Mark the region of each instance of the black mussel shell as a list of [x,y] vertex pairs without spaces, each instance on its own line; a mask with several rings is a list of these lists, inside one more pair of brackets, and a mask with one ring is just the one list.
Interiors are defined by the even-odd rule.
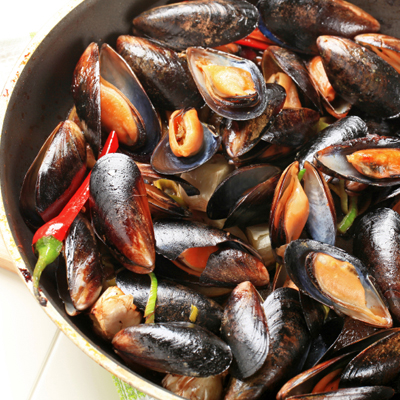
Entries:
[[143,143],[138,149],[136,145],[132,147],[121,144],[121,150],[139,161],[149,161],[151,155],[160,139],[160,125],[155,110],[141,84],[125,60],[114,50],[106,44],[103,44],[100,54],[100,71],[101,77],[120,91],[126,98],[142,123],[144,128],[144,134]]
[[[311,240],[306,240],[300,239],[291,242],[286,249],[284,259],[286,268],[290,277],[298,288],[316,300],[341,313],[371,324],[375,326],[388,328],[392,326],[392,318],[383,300],[374,283],[373,279],[365,267],[360,260],[341,249],[327,244]],[[306,267],[308,256],[316,253],[321,253],[332,257],[337,260],[349,263],[354,268],[358,275],[359,280],[365,292],[366,306],[372,311],[374,316],[378,314],[380,319],[378,320],[359,311],[351,307],[353,306],[344,300],[339,303],[326,295],[319,286],[313,272]],[[379,312],[373,310],[379,310]]]
[[266,318],[262,306],[262,299],[254,287],[250,282],[243,282],[236,287],[232,292],[225,307],[224,314],[222,321],[221,332],[222,337],[228,344],[232,350],[233,360],[230,373],[241,380],[254,374],[257,370],[261,368],[268,354],[269,342],[268,330]]
[[86,175],[86,142],[82,133],[78,126],[73,121],[66,121],[57,125],[40,150],[25,176],[20,195],[20,209],[23,217],[28,226],[36,229],[58,215],[81,184]]
[[107,245],[117,260],[127,268],[138,273],[149,273],[154,269],[155,253],[154,232],[144,183],[139,170],[134,161],[128,156],[116,153],[104,156],[94,166],[90,180],[90,199],[92,222],[96,235]]
[[186,249],[213,246],[218,246],[218,249],[209,256],[206,267],[200,276],[200,282],[217,286],[233,287],[242,282],[247,280],[256,286],[266,286],[269,282],[269,274],[263,263],[260,255],[250,246],[228,232],[197,222],[181,220],[162,219],[154,223],[154,228],[156,243],[156,252],[169,259],[175,261]]
[[155,149],[151,157],[151,167],[157,172],[161,174],[172,175],[190,171],[202,165],[211,159],[218,150],[220,146],[222,139],[219,135],[214,132],[212,127],[202,123],[204,137],[203,146],[197,154],[187,157],[178,157],[172,152],[169,141],[169,136],[167,135],[161,140]]
[[[155,310],[155,322],[189,322],[189,318],[191,311],[191,306],[197,307],[198,311],[197,317],[194,323],[204,327],[213,332],[218,334],[220,328],[223,310],[219,304],[205,296],[185,286],[160,277],[158,275],[157,300]],[[130,271],[125,270],[118,273],[116,281],[118,287],[126,294],[132,294],[134,303],[140,311],[144,311],[148,300],[150,289],[150,278],[147,276],[134,274]]]
[[130,36],[120,36],[117,40],[116,48],[118,52],[127,62],[142,84],[147,94],[155,107],[172,111],[191,107],[199,108],[205,103],[199,93],[188,68],[186,57],[181,57],[174,51],[149,40],[142,38]]
[[163,323],[142,324],[124,329],[115,335],[112,343],[116,352],[127,362],[134,362],[160,372],[171,373],[188,376],[205,377],[220,374],[228,368],[232,360],[232,355],[229,346],[219,338],[204,328],[197,325],[185,322],[170,322]]
[[227,218],[234,205],[253,188],[261,183],[279,175],[281,171],[278,167],[266,164],[261,164],[240,168],[235,170],[222,181],[215,190],[207,205],[207,216],[211,219],[220,219]]
[[388,148],[396,149],[400,149],[400,138],[377,136],[368,136],[368,137],[350,140],[339,144],[330,146],[317,152],[314,156],[315,163],[320,170],[329,175],[344,179],[375,186],[392,186],[400,184],[400,177],[387,178],[377,179],[369,177],[357,171],[351,163],[347,160],[346,156],[360,150],[371,149],[384,149]]
[[244,155],[256,146],[270,128],[279,116],[286,98],[286,93],[284,88],[277,84],[266,84],[267,106],[265,110],[259,117],[245,121],[241,121],[227,120],[225,125],[222,130],[223,144],[228,155],[232,158],[237,158]]
[[100,74],[99,49],[97,43],[91,43],[86,49],[80,58],[74,70],[72,85],[71,90],[75,105],[77,114],[81,122],[83,122],[85,127],[84,132],[86,140],[90,145],[96,158],[101,150],[101,111],[100,88]]
[[351,360],[343,372],[340,380],[339,387],[370,386],[376,386],[383,385],[393,387],[398,393],[399,389],[400,359],[398,356],[398,351],[400,344],[400,332],[397,328],[392,334],[385,337],[376,342],[367,348]]
[[66,240],[65,238],[64,253],[69,291],[72,302],[76,310],[82,311],[90,307],[97,299],[101,293],[103,281],[103,272],[100,253],[98,249],[95,235],[89,220],[82,214],[78,214],[70,228]]
[[349,3],[341,1],[325,0],[305,0],[301,2],[294,0],[261,0],[258,5],[262,20],[268,30],[281,41],[302,52],[308,53],[317,54],[318,50],[316,44],[317,36],[326,35],[336,35],[350,38],[362,33],[379,31],[380,25],[378,21],[357,7]]
[[311,238],[318,241],[332,245],[334,245],[336,240],[336,216],[335,207],[331,192],[325,180],[322,175],[313,165],[306,161],[304,165],[306,171],[303,177],[304,185],[304,190],[307,196],[309,203],[309,216],[306,224],[306,228]]
[[268,395],[264,398],[273,398],[275,393],[283,383],[300,372],[308,353],[310,342],[310,337],[307,326],[302,311],[298,293],[296,290],[289,288],[279,288],[272,292],[263,304],[264,311],[266,315],[270,338],[269,349],[267,358],[260,370],[250,377],[242,381],[238,379],[232,379],[227,390],[225,400],[242,400],[259,398],[263,395]]
[[366,123],[361,118],[354,116],[350,117],[346,117],[337,121],[325,129],[301,148],[301,150],[297,153],[296,158],[300,163],[300,167],[303,168],[304,162],[307,161],[313,164],[314,154],[318,151],[335,144],[339,144],[345,141],[368,135],[368,129]]
[[[187,51],[188,62],[190,71],[200,93],[207,104],[212,110],[223,117],[235,120],[249,120],[259,116],[263,113],[267,105],[267,97],[265,81],[257,66],[252,61],[233,55],[212,49],[207,49],[200,47],[189,47]],[[250,73],[255,89],[255,94],[251,102],[242,101],[240,96],[238,101],[235,97],[222,103],[217,99],[213,93],[210,93],[206,86],[205,79],[203,74],[196,64],[199,60],[208,62],[211,64],[226,67],[235,67]]]
[[392,398],[394,394],[394,390],[388,387],[384,386],[364,386],[366,387],[350,388],[344,389],[340,389],[334,392],[329,392],[291,396],[290,400],[357,400],[386,400]]
[[306,108],[284,108],[276,118],[270,129],[264,133],[261,139],[267,142],[283,146],[296,147],[302,146],[314,137],[317,133],[314,127],[320,118],[320,114],[314,110]]
[[271,75],[277,72],[283,71],[286,74],[293,80],[303,93],[321,113],[322,109],[319,94],[314,85],[304,62],[300,56],[290,50],[276,46],[271,46],[263,53],[262,64],[262,69],[265,80],[268,80]]
[[215,47],[233,42],[247,36],[256,28],[258,20],[258,12],[256,8],[246,1],[212,0],[198,0],[189,2],[178,3],[154,8],[141,14],[133,20],[133,31],[135,35],[154,39],[176,50],[184,50],[191,46]]
[[355,228],[354,253],[366,266],[371,274],[375,278],[376,282],[387,301],[392,314],[397,321],[400,321],[400,217],[398,213],[388,208],[379,208],[364,215]]
[[317,42],[327,76],[335,91],[352,104],[361,110],[372,116],[380,118],[394,118],[400,115],[400,74],[390,65],[383,60],[373,52],[354,42],[345,38],[330,36],[321,36]]

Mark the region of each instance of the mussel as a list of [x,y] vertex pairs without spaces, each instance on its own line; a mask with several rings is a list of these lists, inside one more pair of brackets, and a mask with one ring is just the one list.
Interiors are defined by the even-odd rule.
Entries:
[[139,170],[134,161],[128,156],[121,154],[110,154],[100,159],[93,168],[90,180],[90,198],[92,222],[96,234],[110,249],[119,262],[132,271],[139,273],[148,273],[154,269],[155,257],[155,247],[153,226],[146,194],[144,183]]
[[178,3],[154,8],[139,15],[133,21],[133,31],[135,35],[154,39],[176,50],[183,50],[192,46],[215,47],[233,42],[246,36],[254,30],[258,21],[258,13],[256,8],[246,1],[216,0],[196,0],[189,3]]
[[370,275],[359,259],[334,246],[311,240],[296,240],[289,244],[285,252],[285,265],[289,275],[298,288],[316,300],[339,312],[375,326],[388,328],[392,326],[392,317]]
[[86,141],[79,127],[73,122],[68,120],[58,124],[40,150],[25,176],[20,195],[20,209],[26,223],[36,229],[59,214],[82,182],[86,173]]

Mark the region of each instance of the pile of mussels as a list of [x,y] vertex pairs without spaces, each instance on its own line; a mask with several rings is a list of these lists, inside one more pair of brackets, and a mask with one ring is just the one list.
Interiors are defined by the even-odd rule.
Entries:
[[[363,10],[341,0],[260,0],[258,8],[245,1],[197,0],[150,9],[133,20],[133,36],[119,36],[116,46],[90,44],[77,63],[72,82],[73,107],[66,121],[56,127],[35,159],[24,180],[20,203],[25,222],[34,230],[57,215],[91,169],[90,201],[71,226],[57,271],[58,290],[69,315],[86,314],[92,319],[95,331],[112,345],[119,356],[135,371],[138,365],[150,368],[167,389],[191,399],[388,399],[400,391],[400,329],[392,326],[400,323],[400,219],[397,201],[400,190],[400,65],[400,40],[379,34],[380,24]],[[142,323],[153,271],[158,279],[155,323]],[[110,129],[118,132],[120,151],[96,160]],[[264,52],[235,43],[246,39],[251,46],[261,42]]]

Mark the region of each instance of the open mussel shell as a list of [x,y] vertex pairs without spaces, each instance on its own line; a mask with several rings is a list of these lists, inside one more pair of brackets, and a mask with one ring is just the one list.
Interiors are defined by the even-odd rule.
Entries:
[[202,272],[199,279],[200,283],[211,284],[216,286],[233,287],[242,282],[248,280],[257,287],[269,284],[269,274],[263,263],[260,255],[250,246],[228,232],[197,222],[181,220],[162,219],[154,223],[154,228],[156,243],[156,252],[173,261],[178,260],[179,256],[187,250],[194,248],[205,248],[213,246],[218,246],[209,256],[206,262],[206,267]]
[[[198,311],[197,317],[195,323],[217,334],[220,328],[223,310],[219,304],[205,296],[185,286],[160,277],[158,275],[157,300],[155,310],[155,322],[179,322],[177,321],[189,322],[191,310],[191,306],[197,307]],[[125,270],[118,273],[116,280],[117,286],[126,294],[132,294],[134,303],[140,311],[144,311],[147,303],[150,291],[150,277],[143,275],[138,275],[134,274],[130,271]]]
[[219,135],[214,132],[212,127],[202,123],[204,139],[202,147],[197,154],[187,157],[178,157],[172,152],[169,141],[169,136],[167,135],[161,140],[155,149],[151,157],[151,164],[153,169],[160,174],[168,174],[173,175],[191,171],[209,161],[218,150],[220,146],[222,139]]
[[225,307],[221,328],[222,337],[228,344],[232,350],[233,360],[230,372],[232,376],[242,379],[246,378],[252,375],[261,368],[268,354],[269,340],[267,322],[262,305],[262,299],[254,287],[250,282],[243,282],[236,287],[232,292]]
[[400,217],[398,213],[388,208],[379,208],[364,215],[357,225],[355,232],[354,249],[354,253],[366,266],[375,279],[377,284],[388,303],[390,311],[396,320],[400,322],[400,240],[399,236],[400,228]]
[[383,60],[373,52],[362,46],[348,39],[334,36],[320,36],[317,42],[327,76],[335,91],[352,104],[361,110],[377,118],[394,118],[400,115],[400,74],[390,65]]
[[286,94],[285,90],[281,85],[268,83],[266,86],[267,106],[265,110],[260,116],[250,120],[242,121],[227,120],[222,130],[223,144],[228,155],[232,158],[237,158],[244,155],[256,146],[280,114],[286,98]]
[[142,84],[153,105],[159,109],[164,109],[172,111],[190,107],[200,108],[204,103],[191,76],[188,67],[186,57],[181,57],[174,51],[144,38],[129,36],[126,35],[118,37],[116,46],[118,52],[127,62]]
[[[400,176],[389,178],[385,178],[379,179],[367,176],[361,173],[348,161],[346,156],[350,155],[357,151],[369,149],[382,150],[382,152],[386,149],[400,149],[400,139],[395,137],[369,136],[368,137],[355,139],[344,142],[341,144],[333,145],[317,152],[314,157],[315,162],[318,168],[328,175],[369,185],[378,186],[392,186],[400,184]],[[376,172],[384,169],[384,166],[375,165],[373,159],[368,161],[365,165]]]
[[236,169],[221,182],[215,190],[207,205],[207,214],[210,219],[220,219],[227,218],[233,206],[250,190],[261,183],[280,175],[281,170],[277,167],[266,164],[258,164]]
[[[287,246],[284,258],[286,268],[290,277],[298,288],[313,298],[338,312],[379,327],[387,328],[392,326],[392,318],[378,290],[373,283],[373,279],[361,261],[343,250],[327,244],[311,240],[295,240]],[[336,285],[339,290],[335,292],[328,282],[333,262],[339,262],[335,269],[344,272],[340,275],[335,276]],[[344,290],[353,275],[356,279],[358,288],[353,284],[352,290]],[[354,297],[357,293],[365,299],[357,304]]]
[[[294,0],[261,0],[258,5],[262,20],[268,30],[281,41],[298,51],[311,54],[317,54],[318,50],[316,44],[318,36],[327,34],[332,35],[336,35],[351,38],[358,34],[370,32],[377,32],[380,28],[379,22],[373,17],[354,5],[344,1],[322,0],[305,0],[300,3]],[[290,21],[289,25],[286,21]]]
[[138,273],[149,273],[154,269],[155,255],[154,232],[144,183],[139,170],[134,161],[129,156],[117,153],[104,156],[94,166],[90,180],[90,199],[92,222],[95,232],[99,239],[107,245],[114,256],[122,264],[128,269]]
[[323,130],[314,138],[301,148],[301,150],[297,153],[296,158],[299,162],[301,167],[303,167],[305,161],[313,163],[315,153],[327,147],[335,144],[339,144],[345,141],[368,135],[368,128],[365,122],[360,118],[356,116],[349,116],[351,117],[346,117],[337,121]]
[[148,161],[160,138],[160,125],[155,110],[141,84],[124,59],[107,44],[103,44],[100,54],[100,74],[102,78],[120,91],[130,103],[131,107],[137,114],[138,119],[142,120],[144,131],[143,143],[140,148],[121,145],[122,150],[134,158],[140,161],[144,160]]
[[25,176],[20,195],[20,209],[26,223],[31,227],[36,229],[58,215],[81,184],[86,174],[86,141],[79,127],[73,121],[65,121],[57,125],[40,150]]
[[98,45],[93,42],[86,49],[80,58],[75,68],[72,81],[71,90],[75,105],[77,114],[81,122],[84,126],[84,132],[86,140],[90,145],[96,158],[101,150],[101,109],[100,86],[100,74],[99,51]]
[[93,305],[101,293],[103,281],[103,272],[100,253],[98,249],[95,234],[89,220],[82,214],[78,214],[70,228],[64,246],[64,253],[69,291],[72,302],[76,310],[82,311]]
[[315,127],[320,118],[320,114],[316,111],[308,108],[284,108],[276,118],[272,126],[263,135],[261,139],[266,142],[282,146],[297,147],[302,146],[314,137],[317,133]]
[[195,377],[205,377],[220,374],[228,368],[232,360],[231,350],[227,344],[215,335],[204,328],[197,325],[185,322],[171,322],[165,323],[142,324],[121,330],[114,338],[112,343],[117,353],[127,362],[134,362],[157,371]]
[[258,12],[256,8],[246,1],[212,0],[198,0],[185,3],[173,4],[154,8],[141,14],[133,20],[133,31],[135,35],[154,39],[176,50],[184,50],[191,46],[215,47],[233,42],[247,36],[256,28],[258,20]]
[[[264,111],[267,105],[267,96],[265,83],[262,75],[257,66],[253,62],[243,58],[216,50],[199,47],[191,47],[187,49],[187,54],[190,71],[197,86],[203,98],[209,107],[218,114],[226,118],[237,120],[248,120],[260,116]],[[211,92],[207,86],[205,75],[196,64],[197,62],[201,63],[208,63],[212,65],[224,67],[233,67],[250,74],[255,90],[250,96],[234,96],[225,99],[216,94],[215,90]]]
[[306,170],[303,177],[304,185],[304,190],[307,196],[309,203],[309,215],[306,224],[306,228],[311,238],[318,241],[332,245],[334,245],[336,240],[336,216],[335,207],[331,192],[323,176],[313,165],[306,161],[304,167]]
[[279,288],[272,292],[267,298],[263,305],[268,327],[270,340],[268,354],[263,366],[254,374],[250,377],[244,380],[232,379],[227,390],[225,400],[244,400],[261,398],[261,395],[268,396],[264,398],[272,398],[280,386],[289,379],[299,373],[307,356],[310,344],[310,337],[300,304],[298,291],[290,288]]
[[266,50],[264,51],[261,65],[265,80],[269,80],[270,76],[278,72],[282,71],[292,79],[301,90],[308,100],[321,112],[322,112],[320,97],[310,77],[309,73],[303,60],[299,55],[287,49],[276,46],[271,46]]

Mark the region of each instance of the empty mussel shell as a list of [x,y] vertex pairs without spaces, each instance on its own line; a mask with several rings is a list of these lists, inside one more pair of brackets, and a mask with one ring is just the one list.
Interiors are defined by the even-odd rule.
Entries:
[[160,372],[171,373],[189,376],[204,377],[220,374],[228,368],[232,360],[231,350],[227,344],[215,335],[204,328],[197,325],[185,322],[170,322],[163,323],[142,324],[121,330],[114,338],[112,343],[116,352],[127,362],[134,362]]
[[[287,246],[284,259],[288,274],[298,288],[310,296],[338,312],[378,327],[388,328],[392,326],[392,318],[378,290],[373,282],[373,279],[359,259],[334,246],[311,240],[295,240]],[[335,279],[331,278],[334,273]]]
[[226,118],[237,120],[248,120],[260,116],[264,111],[267,105],[267,96],[265,83],[262,75],[257,66],[253,62],[243,58],[216,50],[199,47],[189,47],[187,53],[189,68],[191,73],[200,93],[209,107],[218,114]]

